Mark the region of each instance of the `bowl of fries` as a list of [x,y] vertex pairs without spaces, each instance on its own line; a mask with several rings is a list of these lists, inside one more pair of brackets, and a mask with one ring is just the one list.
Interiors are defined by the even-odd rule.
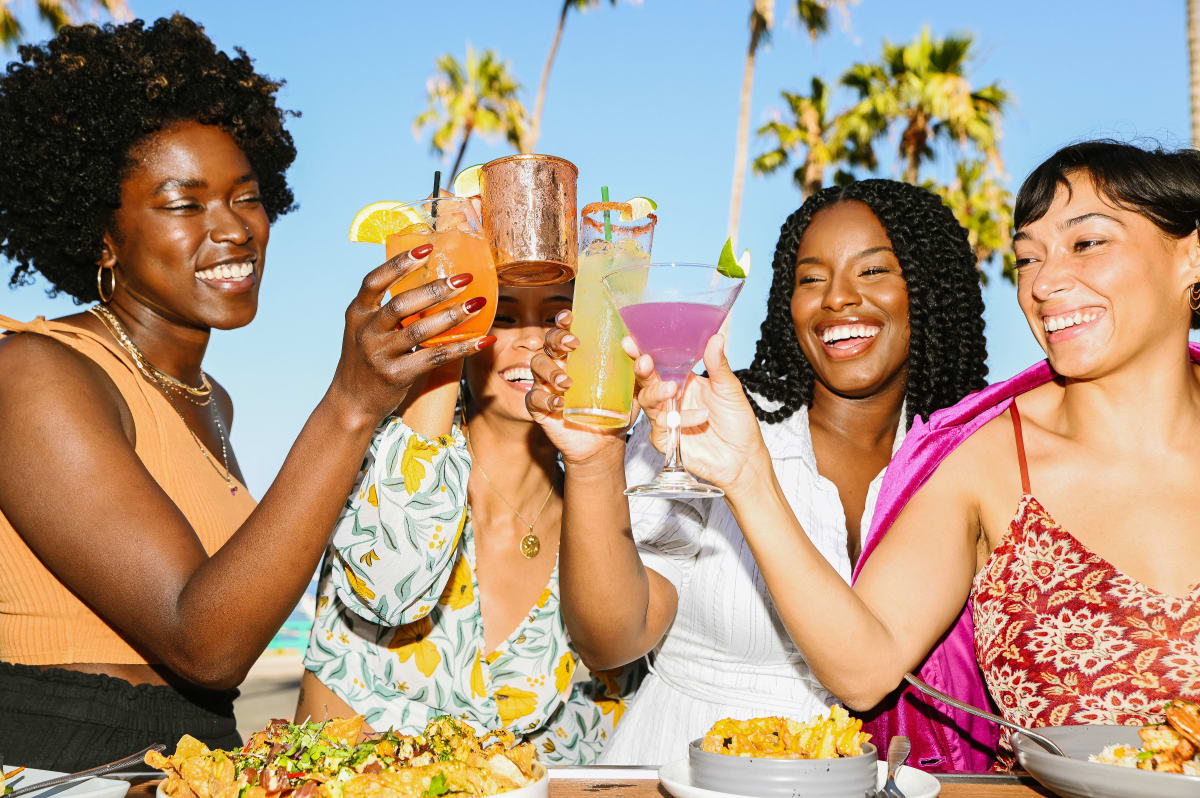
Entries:
[[868,742],[870,735],[861,732],[862,723],[836,704],[828,713],[800,722],[780,717],[755,718],[747,720],[722,719],[704,736],[689,745],[689,765],[691,784],[712,791],[766,798],[792,798],[795,794],[813,798],[860,798],[875,791],[877,774],[876,748]]

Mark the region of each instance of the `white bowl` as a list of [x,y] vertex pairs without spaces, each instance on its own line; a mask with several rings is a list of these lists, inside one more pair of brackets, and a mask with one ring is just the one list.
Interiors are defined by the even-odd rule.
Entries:
[[1046,751],[1035,742],[1019,734],[1012,734],[1012,742],[1020,764],[1041,784],[1064,798],[1197,798],[1200,794],[1200,777],[1147,771],[1088,761],[1089,755],[1097,755],[1108,745],[1119,744],[1140,748],[1139,726],[1065,726],[1038,728],[1038,732],[1050,738],[1066,752],[1069,758],[1060,757]]

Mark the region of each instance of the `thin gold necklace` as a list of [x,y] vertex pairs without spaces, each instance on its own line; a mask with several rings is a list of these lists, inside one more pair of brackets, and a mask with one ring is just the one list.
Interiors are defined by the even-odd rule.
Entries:
[[176,404],[166,383],[156,375],[162,372],[147,361],[144,355],[129,337],[114,314],[106,308],[99,305],[89,309],[111,333],[123,349],[128,352],[143,375],[158,387],[170,404],[193,439],[203,457],[210,465],[225,481],[231,496],[236,496],[239,487],[233,483],[228,462],[227,437],[215,403],[211,400],[196,404],[208,405],[219,434],[224,471],[211,459],[202,443],[190,427]]
[[519,546],[521,554],[527,559],[534,559],[540,552],[540,539],[534,532],[534,528],[554,492],[555,487],[552,479],[550,488],[542,502],[532,522],[528,521],[517,509],[494,485],[473,452],[465,420],[462,428],[468,451],[471,456],[473,468],[477,468],[484,479],[488,487],[528,529],[528,533],[522,537]]
[[139,369],[145,376],[175,392],[179,393],[191,402],[199,406],[205,406],[211,401],[212,387],[205,373],[200,371],[201,383],[199,387],[191,386],[156,367],[146,359],[143,353],[132,341],[117,317],[111,310],[101,303],[88,310],[106,323],[118,340],[134,359]]

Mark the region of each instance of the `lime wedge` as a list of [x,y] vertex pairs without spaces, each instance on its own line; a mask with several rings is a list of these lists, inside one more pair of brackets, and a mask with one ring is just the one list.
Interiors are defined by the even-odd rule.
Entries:
[[640,196],[631,198],[628,202],[630,209],[627,216],[625,211],[622,211],[620,215],[621,221],[629,222],[638,219],[645,218],[652,211],[657,209],[657,205],[652,199]]
[[727,277],[744,279],[748,275],[750,267],[750,252],[746,249],[740,258],[734,257],[731,237],[725,243],[719,258],[717,266],[718,272]]
[[420,213],[411,207],[398,202],[375,202],[359,210],[352,222],[349,233],[349,241],[383,244],[389,235],[406,227],[425,222]]
[[454,179],[452,186],[454,197],[470,197],[480,195],[480,178],[483,164],[476,164],[463,168]]

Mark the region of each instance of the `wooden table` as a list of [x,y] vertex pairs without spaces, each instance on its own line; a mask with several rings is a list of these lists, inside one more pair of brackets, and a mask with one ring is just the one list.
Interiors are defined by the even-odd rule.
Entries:
[[[939,798],[1029,798],[1053,796],[1050,792],[1028,779],[1005,776],[967,776],[941,777],[942,787]],[[552,779],[550,794],[552,798],[670,798],[669,794],[656,780],[644,779],[607,780],[595,781],[584,778]],[[128,794],[129,798],[154,798],[157,780],[134,785]]]

